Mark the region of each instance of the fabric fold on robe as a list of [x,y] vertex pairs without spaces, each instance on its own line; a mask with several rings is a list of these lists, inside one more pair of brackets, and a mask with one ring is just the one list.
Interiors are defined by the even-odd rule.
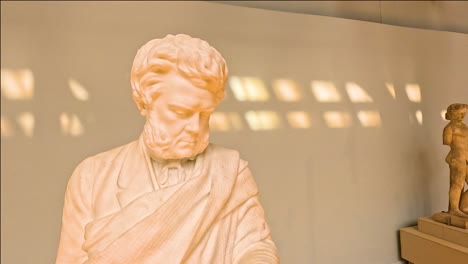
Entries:
[[[257,186],[245,162],[240,159],[238,152],[210,144],[197,162],[201,162],[196,175],[183,183],[160,189],[154,189],[139,194],[129,190],[118,203],[121,208],[105,214],[100,214],[91,221],[84,223],[84,242],[81,248],[88,256],[84,264],[143,263],[279,263],[276,247],[271,239],[269,228],[265,221],[263,209],[259,203]],[[117,176],[109,176],[105,174],[127,174],[126,179],[132,180],[145,179],[150,183],[147,167],[141,166],[135,170],[125,161],[134,160],[134,164],[144,164],[141,154],[141,145],[135,143],[119,151],[118,155],[112,156],[110,166],[119,169],[106,171],[100,184],[109,184]],[[119,182],[119,187],[129,185],[129,183]],[[82,262],[61,262],[56,263],[84,263]],[[119,191],[113,197],[119,197]],[[98,193],[92,197],[100,197]],[[61,232],[74,233],[67,230]],[[130,175],[134,172],[139,174]]]

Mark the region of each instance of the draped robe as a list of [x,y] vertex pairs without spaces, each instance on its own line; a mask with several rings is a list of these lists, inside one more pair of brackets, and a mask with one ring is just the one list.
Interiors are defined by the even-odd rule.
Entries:
[[191,178],[182,183],[164,188],[159,188],[141,137],[140,140],[86,159],[77,166],[69,181],[66,192],[62,223],[62,230],[56,263],[60,264],[65,263],[107,264],[116,263],[279,263],[277,250],[271,238],[269,228],[265,220],[263,209],[259,202],[257,186],[245,161],[240,159],[238,152],[210,144],[204,152],[197,157]]

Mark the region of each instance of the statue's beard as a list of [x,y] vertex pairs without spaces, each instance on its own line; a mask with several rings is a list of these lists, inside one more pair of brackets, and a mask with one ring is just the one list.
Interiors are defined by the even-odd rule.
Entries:
[[[190,135],[183,130],[179,134],[171,135],[163,125],[155,126],[148,119],[144,127],[143,138],[148,152],[151,157],[156,160],[161,159],[165,160],[176,159],[192,158],[204,151],[208,145],[209,141],[209,130],[204,131],[202,130],[196,135]],[[187,140],[195,142],[193,143],[186,143]]]

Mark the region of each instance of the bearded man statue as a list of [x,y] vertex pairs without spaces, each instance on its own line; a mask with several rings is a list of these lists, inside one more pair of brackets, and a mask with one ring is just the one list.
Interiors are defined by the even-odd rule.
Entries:
[[259,201],[257,186],[246,161],[239,158],[239,152],[209,143],[209,118],[223,97],[228,70],[222,55],[205,41],[180,34],[150,41],[138,50],[131,71],[131,83],[134,100],[146,121],[140,138],[126,145],[87,158],[78,165],[70,178],[65,195],[61,236],[56,263],[75,263],[98,264],[121,263],[279,263],[278,253],[265,220],[264,211]]

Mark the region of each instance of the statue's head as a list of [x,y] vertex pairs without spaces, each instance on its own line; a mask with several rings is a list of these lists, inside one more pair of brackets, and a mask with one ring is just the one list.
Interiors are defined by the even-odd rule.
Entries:
[[468,110],[468,106],[467,104],[453,103],[455,104],[451,104],[447,109],[447,113],[446,111],[445,118],[446,120],[461,121],[464,119],[465,115]]
[[131,78],[132,94],[141,114],[147,118],[143,133],[144,141],[151,156],[156,159],[179,159],[192,157],[204,151],[209,142],[209,117],[224,96],[224,86],[227,78],[228,70],[224,59],[218,52],[205,41],[182,34],[177,35],[168,35],[164,38],[151,40],[139,49],[134,60],[131,72]]

